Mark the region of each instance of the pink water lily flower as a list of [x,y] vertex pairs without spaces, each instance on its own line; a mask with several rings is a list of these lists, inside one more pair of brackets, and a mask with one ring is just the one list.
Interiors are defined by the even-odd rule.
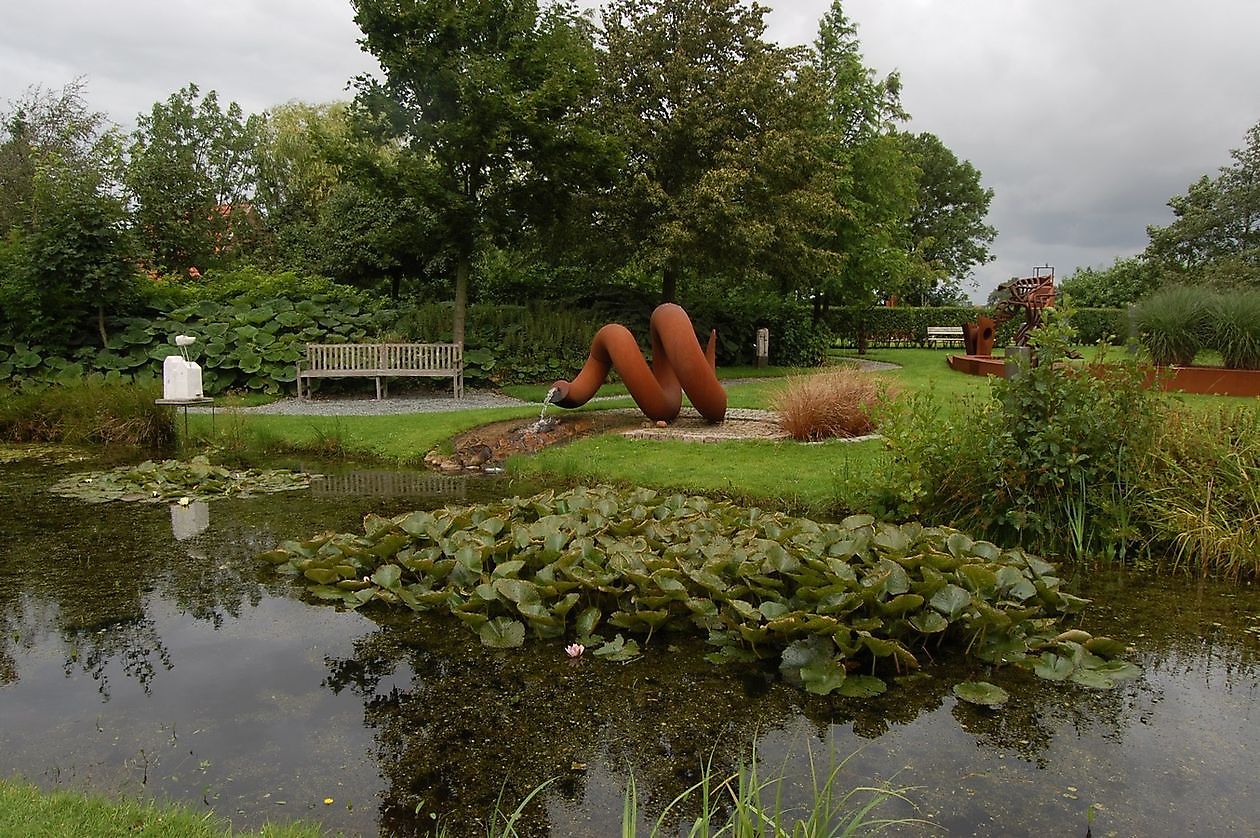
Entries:
[[570,658],[576,658],[581,657],[585,650],[585,646],[575,643],[566,647],[565,650],[567,654]]

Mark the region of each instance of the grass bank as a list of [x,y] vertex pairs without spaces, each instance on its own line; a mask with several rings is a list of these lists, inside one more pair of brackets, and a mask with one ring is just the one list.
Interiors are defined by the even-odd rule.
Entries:
[[252,836],[263,838],[317,838],[324,834],[316,827],[301,824],[267,825],[258,831],[234,831],[228,821],[178,805],[164,805],[132,800],[112,801],[101,797],[66,791],[45,792],[22,781],[0,781],[0,835],[33,838],[63,838],[68,835],[89,838],[224,838]]

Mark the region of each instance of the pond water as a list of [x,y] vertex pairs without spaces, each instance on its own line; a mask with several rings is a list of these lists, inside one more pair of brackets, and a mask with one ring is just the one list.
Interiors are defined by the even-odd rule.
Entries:
[[[812,697],[781,683],[774,668],[715,668],[702,660],[703,648],[686,638],[656,638],[641,658],[625,665],[565,657],[559,645],[530,642],[521,650],[490,651],[456,621],[373,611],[353,613],[304,602],[297,587],[254,558],[280,541],[326,530],[357,531],[364,513],[386,514],[532,491],[503,481],[378,472],[343,473],[314,490],[181,508],[117,503],[91,506],[48,494],[48,485],[88,464],[41,464],[27,460],[0,464],[0,776],[18,775],[42,785],[180,800],[252,828],[270,819],[304,818],[348,834],[422,834],[440,812],[455,835],[474,834],[501,794],[509,809],[535,786],[558,777],[525,812],[524,835],[599,836],[619,833],[623,788],[633,772],[644,816],[651,819],[711,761],[716,773],[732,771],[756,741],[763,772],[787,774],[785,805],[803,801],[811,754],[821,768],[848,757],[839,782],[847,788],[890,780],[918,807],[892,802],[880,814],[926,821],[900,828],[901,834],[1086,834],[1088,807],[1097,804],[1093,835],[1260,834],[1260,795],[1253,794],[1260,746],[1260,592],[1253,588],[1113,572],[1080,573],[1074,589],[1095,600],[1080,627],[1134,644],[1145,676],[1110,692],[1045,682],[1009,669],[991,671],[949,653],[872,701]],[[964,678],[984,678],[1007,688],[1012,701],[996,713],[956,702],[951,687]]]

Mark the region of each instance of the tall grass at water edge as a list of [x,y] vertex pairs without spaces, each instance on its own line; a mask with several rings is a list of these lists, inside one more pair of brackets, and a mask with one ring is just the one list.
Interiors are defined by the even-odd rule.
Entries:
[[[700,780],[671,800],[652,824],[647,836],[686,835],[690,838],[707,838],[730,835],[734,838],[778,838],[783,835],[804,838],[838,838],[876,834],[890,828],[915,824],[931,827],[930,822],[912,818],[882,818],[876,811],[894,800],[908,803],[905,789],[883,785],[845,788],[840,781],[847,759],[821,773],[811,750],[809,757],[811,787],[809,804],[793,808],[784,805],[784,776],[765,778],[758,772],[755,748],[751,760],[726,777],[716,775],[710,762],[704,766]],[[634,777],[629,777],[623,800],[622,838],[638,838],[641,816]],[[678,811],[685,807],[698,813],[688,822]]]
[[1260,406],[1223,408],[1214,412],[1172,410],[1160,428],[1149,465],[1144,471],[1138,510],[1152,554],[1170,553],[1173,567],[1206,575],[1260,577]]
[[161,395],[160,385],[111,384],[87,381],[76,385],[54,386],[36,390],[10,391],[0,390],[0,440],[11,442],[53,442],[75,444],[122,445],[149,448],[166,448],[176,442],[176,426],[173,412],[168,408],[154,404]]

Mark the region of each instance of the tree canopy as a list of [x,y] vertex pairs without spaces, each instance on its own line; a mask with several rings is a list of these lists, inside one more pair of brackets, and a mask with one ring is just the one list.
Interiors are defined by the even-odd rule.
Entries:
[[558,4],[543,10],[532,0],[354,0],[355,20],[364,35],[360,43],[378,59],[386,79],[359,78],[357,106],[375,119],[383,138],[397,141],[400,155],[411,157],[409,188],[419,204],[428,208],[455,267],[455,342],[462,342],[469,275],[477,249],[523,225],[543,224],[564,203],[575,185],[598,169],[604,141],[591,122],[589,105],[597,78],[592,46],[583,22],[569,6]]
[[1168,280],[1185,282],[1204,281],[1217,285],[1260,285],[1260,125],[1259,121],[1246,132],[1244,147],[1230,151],[1233,163],[1221,168],[1215,179],[1204,175],[1189,187],[1185,195],[1171,197],[1168,205],[1173,211],[1175,221],[1164,227],[1148,226],[1149,243],[1143,255],[1145,260],[1163,273]]

